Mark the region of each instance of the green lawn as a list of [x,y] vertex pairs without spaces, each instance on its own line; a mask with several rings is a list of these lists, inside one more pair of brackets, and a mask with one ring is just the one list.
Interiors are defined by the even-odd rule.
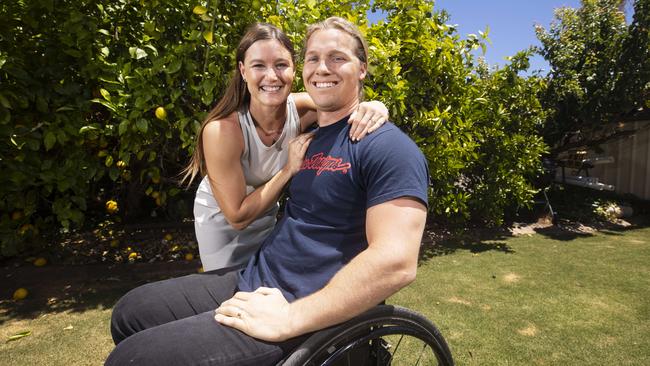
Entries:
[[[420,311],[437,324],[449,343],[458,365],[650,365],[650,227],[620,232],[604,232],[578,237],[557,236],[553,233],[446,244],[428,248],[419,270],[417,282],[388,301]],[[80,308],[31,312],[29,316],[18,316],[7,300],[0,303],[0,335],[2,339],[24,330],[32,330],[32,335],[16,341],[0,344],[0,365],[100,365],[112,348],[108,327],[112,300]]]
[[539,234],[457,246],[451,253],[432,257],[421,264],[416,283],[393,297],[391,301],[420,311],[437,324],[449,343],[458,365],[650,365],[650,228],[621,232],[602,232],[586,237],[554,239]]

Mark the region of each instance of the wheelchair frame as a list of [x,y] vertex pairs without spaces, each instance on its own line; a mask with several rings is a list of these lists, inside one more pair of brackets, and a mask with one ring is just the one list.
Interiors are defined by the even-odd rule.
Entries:
[[[277,364],[277,366],[296,366],[319,365],[323,366],[340,365],[342,361],[341,357],[361,348],[370,345],[369,351],[377,353],[382,345],[382,337],[390,335],[407,335],[418,339],[430,347],[440,366],[453,366],[454,362],[448,345],[435,325],[422,315],[414,311],[399,306],[385,305],[379,305],[360,315],[344,323],[316,332],[300,345],[290,354]],[[390,365],[392,360],[392,354],[389,359],[378,360],[377,365]],[[375,357],[380,358],[376,353]]]

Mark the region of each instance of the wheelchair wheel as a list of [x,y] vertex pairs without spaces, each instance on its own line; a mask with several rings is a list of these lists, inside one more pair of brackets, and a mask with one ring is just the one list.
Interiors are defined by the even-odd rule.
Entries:
[[453,360],[446,342],[436,327],[425,317],[411,310],[398,306],[380,305],[359,316],[344,323],[315,333],[277,365],[291,366],[306,365],[338,366],[343,365],[355,366],[376,365],[386,366],[417,365],[430,365],[453,366]]

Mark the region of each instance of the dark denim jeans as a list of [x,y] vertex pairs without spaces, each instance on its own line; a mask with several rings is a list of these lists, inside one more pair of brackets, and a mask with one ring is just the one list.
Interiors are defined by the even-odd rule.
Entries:
[[238,277],[238,271],[219,270],[161,281],[144,285],[132,290],[119,300],[114,308],[111,321],[111,331],[116,347],[109,356],[104,365],[253,365],[258,366],[274,364],[299,344],[306,337],[301,337],[280,343],[265,342],[252,338],[237,330],[218,324],[214,319],[214,310],[224,301],[230,298],[235,293]]

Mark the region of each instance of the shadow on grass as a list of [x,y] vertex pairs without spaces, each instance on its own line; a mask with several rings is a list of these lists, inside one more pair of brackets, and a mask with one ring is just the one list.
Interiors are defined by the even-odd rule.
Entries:
[[[107,265],[79,265],[35,267],[28,266],[0,268],[0,274],[3,285],[0,301],[0,325],[12,320],[31,319],[46,313],[73,311],[78,312],[101,308],[112,308],[119,298],[131,289],[149,282],[195,273],[200,265],[198,261],[189,262],[173,262]],[[29,290],[29,295],[24,300],[18,301],[10,300],[14,290],[21,287]]]
[[536,233],[558,241],[570,241],[578,238],[582,238],[592,236],[597,232],[602,234],[614,236],[619,236],[628,231],[633,230],[650,227],[650,215],[639,215],[614,223],[606,222],[597,222],[589,225],[585,225],[575,222],[560,222],[559,224],[545,227],[540,227],[533,229]]
[[500,228],[490,229],[481,228],[469,229],[465,232],[457,234],[445,233],[447,234],[436,234],[436,228],[428,228],[424,235],[421,247],[419,259],[420,263],[425,262],[434,257],[451,254],[462,249],[474,253],[480,253],[490,251],[497,251],[505,253],[514,253],[514,250],[506,244],[505,240],[512,235],[506,230]]

